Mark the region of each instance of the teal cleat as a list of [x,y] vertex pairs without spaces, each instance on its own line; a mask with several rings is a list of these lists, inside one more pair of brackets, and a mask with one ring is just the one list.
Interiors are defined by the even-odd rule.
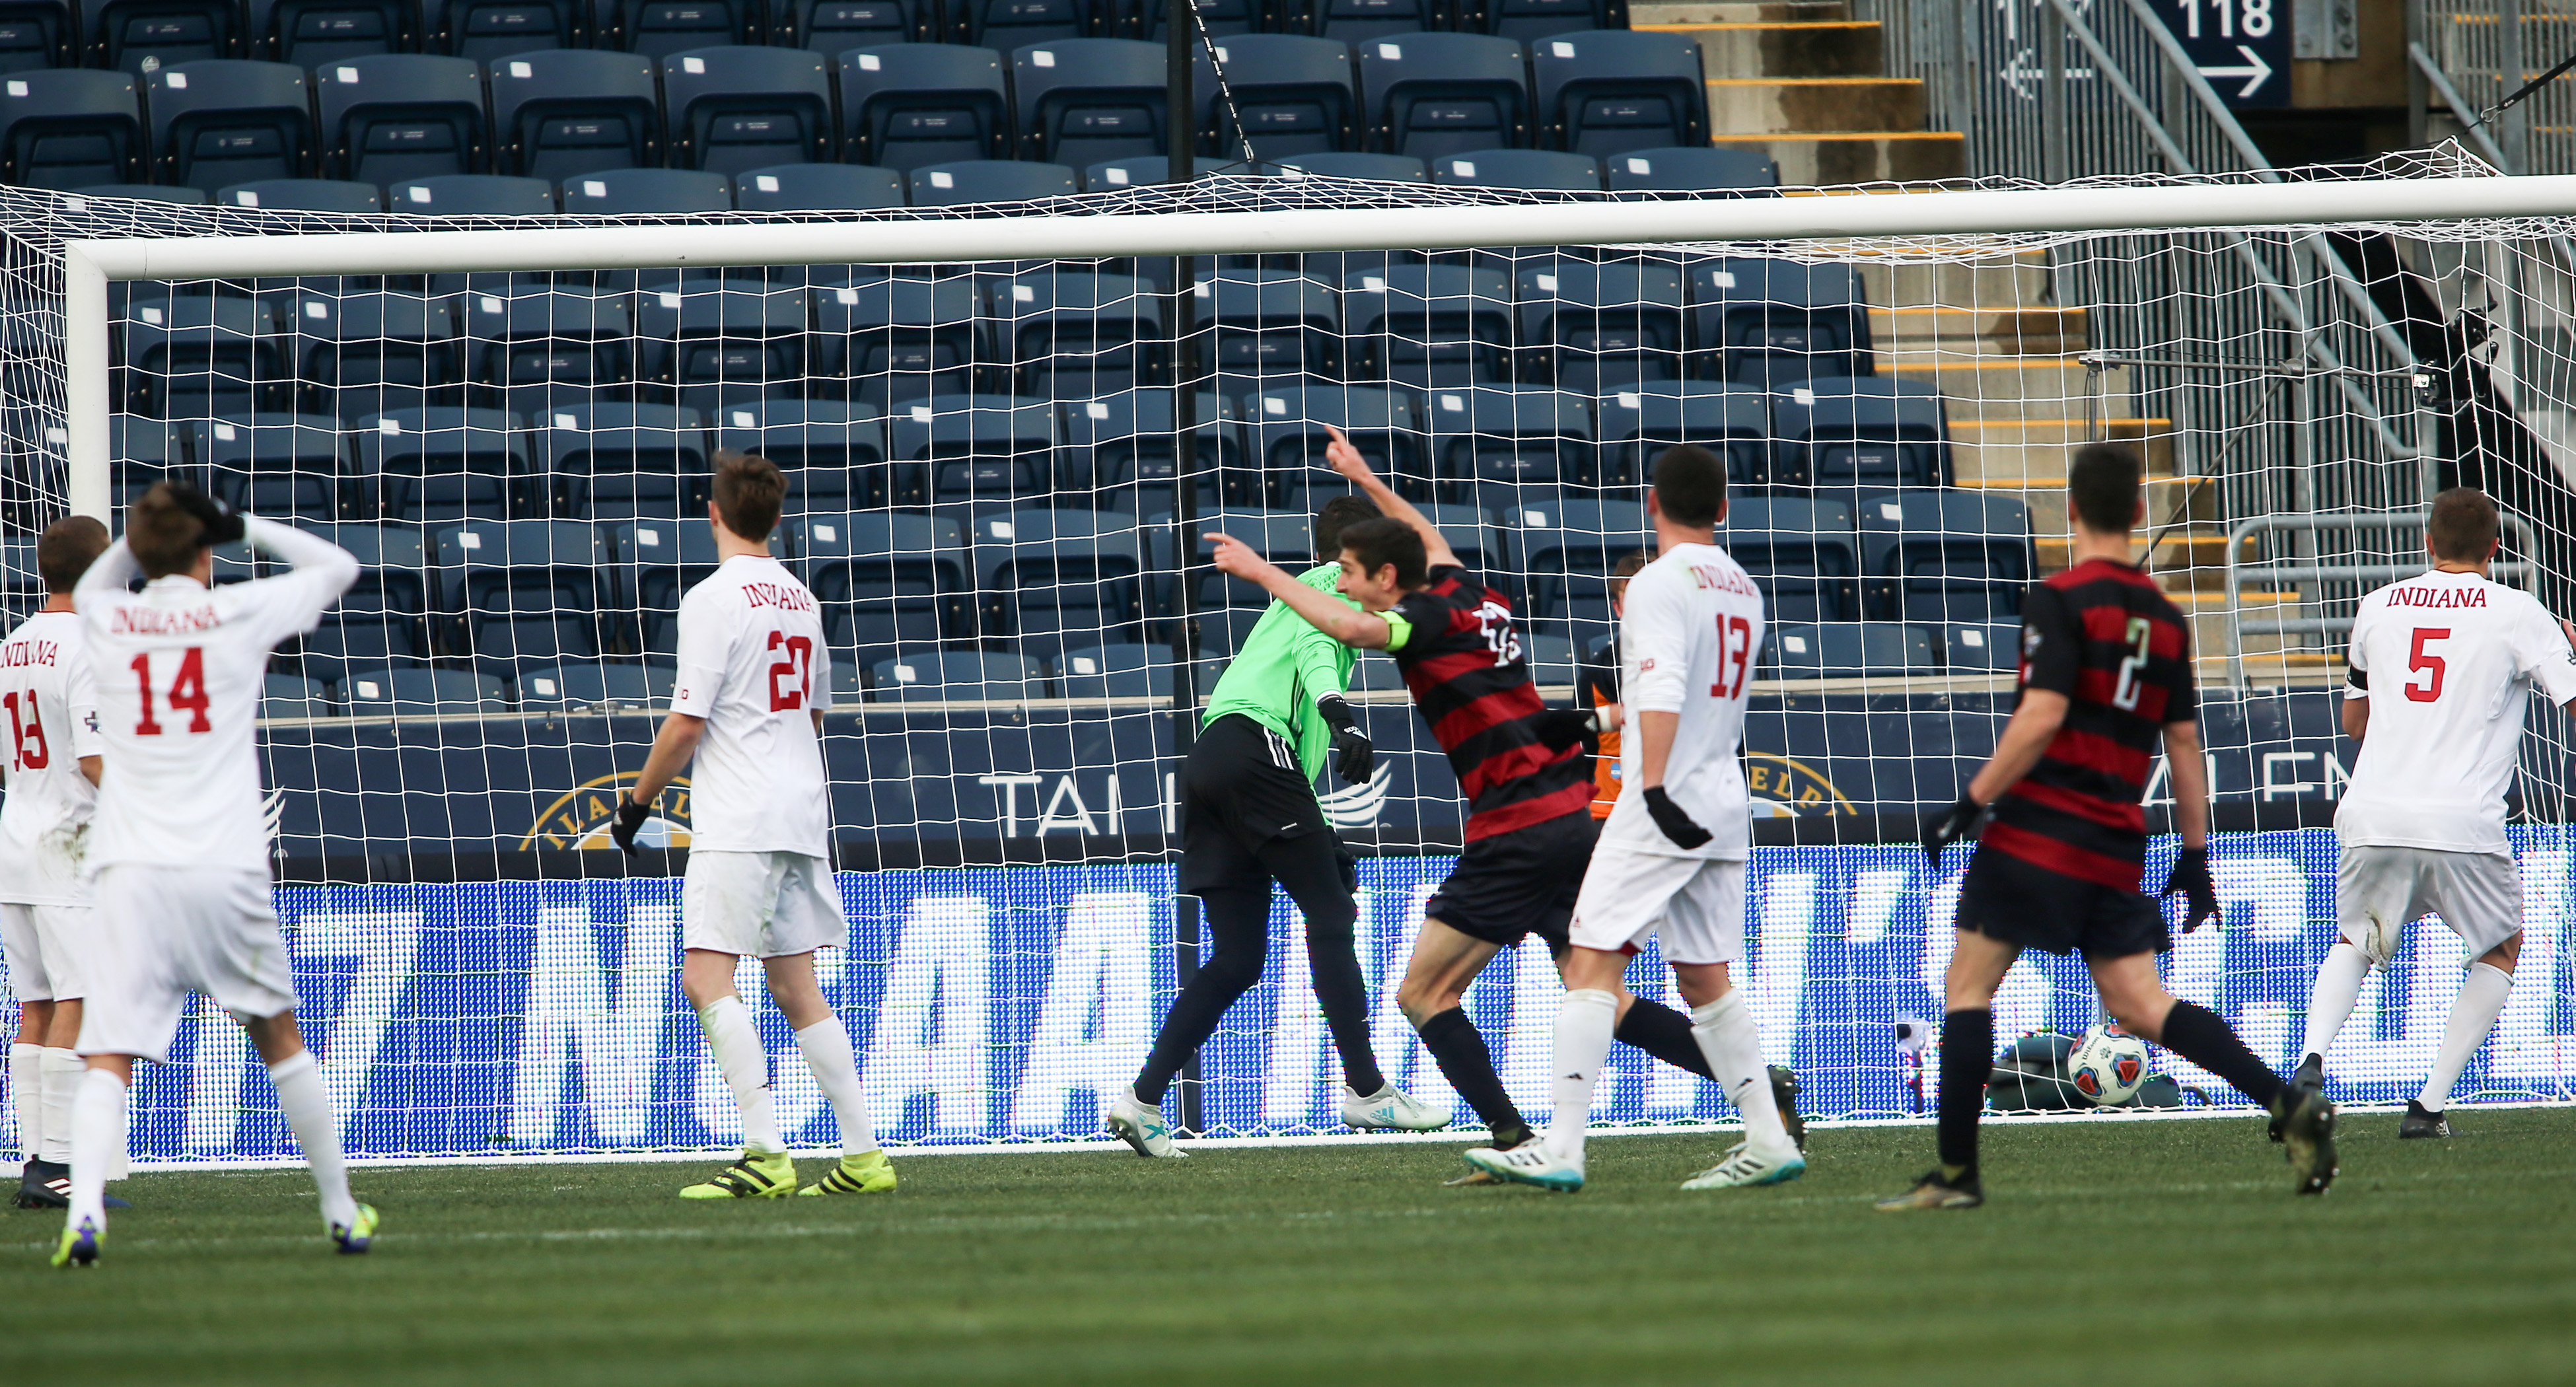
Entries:
[[345,1255],[358,1255],[368,1252],[380,1223],[379,1213],[370,1205],[358,1204],[354,1219],[348,1225],[334,1222],[329,1225],[329,1236],[339,1253]]
[[1723,1155],[1718,1164],[1693,1176],[1682,1184],[1681,1189],[1692,1191],[1758,1187],[1785,1183],[1803,1176],[1807,1168],[1806,1159],[1793,1147],[1786,1155],[1764,1156],[1754,1154],[1746,1143],[1740,1143]]
[[1585,1175],[1581,1164],[1562,1160],[1552,1151],[1544,1140],[1530,1140],[1506,1150],[1491,1148],[1472,1148],[1463,1153],[1465,1161],[1476,1170],[1506,1182],[1530,1185],[1555,1192],[1574,1193],[1584,1189]]

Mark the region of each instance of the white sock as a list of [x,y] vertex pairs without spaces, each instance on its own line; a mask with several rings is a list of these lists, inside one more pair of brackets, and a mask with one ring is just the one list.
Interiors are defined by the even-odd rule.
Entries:
[[841,1133],[842,1152],[846,1158],[879,1149],[848,1033],[837,1017],[831,1017],[794,1033],[797,1044],[833,1110]]
[[1749,1152],[1780,1159],[1796,1151],[1776,1106],[1761,1050],[1758,1027],[1738,989],[1692,1010],[1692,1033],[1713,1074],[1744,1121]]
[[8,1093],[17,1128],[17,1146],[23,1160],[47,1159],[43,1099],[43,1046],[13,1042],[9,1051]]
[[2458,1078],[2473,1055],[2484,1042],[2509,998],[2513,983],[2512,975],[2483,962],[2471,962],[2449,1018],[2439,1053],[2418,1100],[2429,1112],[2443,1112]]
[[1552,1110],[1546,1138],[1553,1153],[1580,1168],[1583,1160],[1585,1135],[1597,1077],[1610,1049],[1618,1012],[1616,995],[1607,991],[1584,989],[1566,991],[1557,1020],[1553,1045]]
[[310,1051],[303,1051],[269,1067],[283,1114],[313,1174],[323,1216],[328,1223],[346,1225],[355,1223],[356,1202],[350,1192],[341,1138],[326,1083]]
[[[42,1159],[67,1164],[70,1159],[72,1109],[86,1064],[76,1052],[67,1048],[49,1047],[42,1052]],[[121,1145],[107,1178],[112,1180],[124,1177],[123,1157],[124,1149]]]
[[785,1150],[775,1115],[766,1054],[754,1023],[737,995],[727,995],[700,1009],[699,1015],[716,1064],[735,1096],[742,1115],[745,1150],[777,1155]]
[[2308,1055],[2323,1056],[2352,1011],[2370,967],[2369,959],[2355,946],[2339,937],[2321,964],[2309,1004],[2306,1034],[2301,1051],[2301,1061]]
[[112,1070],[86,1068],[76,1095],[71,1121],[72,1148],[70,1204],[66,1227],[76,1227],[86,1217],[105,1227],[104,1188],[126,1145],[128,1086]]

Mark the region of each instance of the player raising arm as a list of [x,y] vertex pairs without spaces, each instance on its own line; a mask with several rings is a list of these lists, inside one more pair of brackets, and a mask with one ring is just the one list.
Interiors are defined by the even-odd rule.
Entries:
[[2487,572],[2500,546],[2499,516],[2490,498],[2462,487],[2436,497],[2426,525],[2433,570],[2372,592],[2360,604],[2349,643],[2343,729],[2363,747],[2335,817],[2340,850],[2337,890],[2339,937],[2324,960],[2312,994],[2299,1079],[2322,1084],[2324,1055],[2353,1008],[2369,969],[2388,965],[2412,921],[2434,911],[2472,954],[2431,1072],[2398,1126],[2401,1139],[2449,1137],[2445,1108],[2460,1074],[2493,1027],[2510,994],[2521,941],[2523,895],[2505,828],[2505,796],[2515,772],[2528,695],[2535,684],[2553,704],[2576,704],[2576,628],[2551,618],[2532,595],[2493,581]]
[[[82,954],[85,1006],[79,1049],[86,1060],[72,1115],[71,1207],[53,1263],[88,1265],[99,1257],[105,1231],[104,1185],[123,1156],[133,1059],[164,1061],[191,992],[201,992],[241,1020],[271,1075],[285,1120],[312,1170],[329,1239],[343,1253],[365,1253],[378,1226],[377,1213],[351,1197],[337,1120],[323,1075],[299,1036],[292,973],[272,905],[255,726],[266,663],[279,642],[308,632],[360,576],[356,559],[336,546],[287,526],[232,512],[191,487],[164,481],[129,507],[126,536],[92,564],[74,591],[94,670],[105,769],[87,859],[96,874],[94,941]],[[285,575],[213,588],[213,548],[244,538],[292,567]]]
[[[895,1188],[896,1175],[875,1139],[848,1033],[821,994],[811,957],[817,948],[845,946],[848,926],[829,861],[830,802],[820,742],[823,711],[829,704],[829,662],[817,605],[810,591],[769,553],[785,490],[781,472],[767,459],[726,451],[718,457],[709,512],[720,566],[683,597],[678,616],[678,668],[670,712],[611,829],[616,845],[633,855],[636,834],[667,784],[694,759],[692,839],[683,885],[683,990],[698,1013],[719,1070],[737,1099],[744,1128],[743,1156],[710,1179],[680,1191],[688,1200],[880,1193]],[[821,1181],[801,1189],[776,1119],[765,1047],[733,984],[739,958],[760,957],[768,984],[839,1124],[843,1158]]]

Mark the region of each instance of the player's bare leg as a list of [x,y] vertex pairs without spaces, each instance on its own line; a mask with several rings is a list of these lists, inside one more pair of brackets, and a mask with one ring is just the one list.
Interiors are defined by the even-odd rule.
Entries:
[[2518,932],[2470,963],[2449,1016],[2436,1060],[2418,1097],[2410,1102],[2397,1133],[2401,1139],[2446,1139],[2452,1135],[2446,1115],[2449,1097],[2467,1063],[2485,1041],[2511,994],[2521,939]]
[[715,950],[694,948],[683,951],[682,990],[698,1014],[717,1068],[735,1097],[743,1126],[743,1156],[707,1181],[684,1188],[680,1197],[691,1199],[770,1198],[796,1194],[797,1177],[776,1120],[766,1052],[752,1018],[735,991],[734,978],[739,956]]
[[1453,1088],[1491,1128],[1496,1149],[1508,1149],[1532,1138],[1533,1132],[1497,1077],[1489,1047],[1463,1008],[1464,993],[1500,950],[1496,944],[1459,932],[1438,919],[1424,919],[1396,997],[1399,1006]]
[[896,1177],[876,1138],[847,1030],[822,995],[810,952],[763,960],[768,988],[794,1033],[798,1047],[832,1108],[841,1133],[842,1163],[822,1179],[797,1191],[804,1196],[887,1192],[896,1187]]

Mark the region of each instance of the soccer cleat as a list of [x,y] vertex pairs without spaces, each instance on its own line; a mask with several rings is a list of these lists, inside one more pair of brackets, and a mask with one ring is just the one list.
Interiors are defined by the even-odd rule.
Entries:
[[[1504,1183],[1499,1178],[1481,1169],[1471,1168],[1466,1174],[1443,1182],[1444,1187],[1489,1186]],[[1498,1132],[1493,1149],[1508,1151],[1543,1139],[1536,1133],[1524,1127],[1507,1140]]]
[[341,1255],[361,1255],[369,1250],[380,1223],[378,1212],[371,1205],[359,1204],[351,1222],[344,1224],[335,1221],[328,1224],[328,1234],[336,1249]]
[[1908,1193],[1878,1200],[1874,1206],[1880,1212],[1902,1212],[1928,1210],[1961,1210],[1979,1207],[1983,1202],[1981,1181],[1971,1174],[1953,1182],[1946,1179],[1941,1169],[1936,1168],[1922,1176]]
[[1505,1182],[1526,1184],[1561,1193],[1579,1192],[1584,1186],[1585,1176],[1581,1164],[1563,1160],[1554,1153],[1544,1140],[1531,1140],[1507,1150],[1491,1148],[1472,1148],[1463,1153],[1468,1166]]
[[1398,1088],[1389,1081],[1377,1093],[1364,1097],[1344,1086],[1341,1112],[1345,1125],[1363,1130],[1431,1131],[1446,1127],[1452,1119],[1452,1114],[1433,1109]]
[[1140,1157],[1166,1159],[1185,1158],[1188,1153],[1177,1147],[1173,1139],[1171,1125],[1158,1106],[1145,1104],[1137,1098],[1131,1086],[1114,1100],[1105,1119],[1106,1126],[1134,1149]]
[[1747,1143],[1740,1142],[1722,1156],[1718,1164],[1696,1174],[1681,1185],[1682,1190],[1697,1191],[1754,1187],[1786,1183],[1804,1174],[1807,1167],[1803,1155],[1794,1151],[1784,1157],[1767,1157],[1754,1154]]
[[[12,1200],[15,1207],[27,1209],[68,1209],[71,1184],[69,1167],[66,1163],[30,1160],[22,1172],[22,1181]],[[129,1202],[113,1196],[103,1196],[102,1207],[111,1210],[130,1208]]]
[[1793,1070],[1786,1066],[1768,1066],[1768,1073],[1776,1106],[1787,1133],[1801,1154],[1806,1150],[1806,1125],[1796,1106],[1796,1099],[1800,1091],[1799,1083]]
[[2426,1110],[2418,1100],[2410,1100],[2398,1130],[2400,1140],[2419,1139],[2447,1139],[2455,1135],[2447,1122],[2445,1113]]
[[741,1157],[705,1182],[686,1187],[680,1193],[680,1198],[699,1200],[787,1197],[797,1192],[797,1177],[792,1159],[784,1153],[762,1153],[746,1150]]
[[894,1190],[898,1183],[895,1171],[880,1148],[855,1155],[847,1155],[819,1181],[796,1191],[800,1197],[816,1197],[830,1195],[881,1193]]
[[94,1265],[99,1257],[104,1238],[104,1230],[95,1219],[83,1218],[76,1226],[64,1229],[50,1263],[53,1267],[60,1268],[72,1266],[87,1267]]
[[[2289,1077],[2287,1083],[2289,1087],[2321,1092],[2324,1086],[2322,1057],[2312,1054],[2305,1057]],[[2276,1143],[2283,1142],[2288,1109],[2276,1105],[2268,1127],[2269,1140]]]
[[2333,1137],[2337,1108],[2316,1089],[2302,1084],[2284,1088],[2274,1104],[2283,1135],[2287,1159],[2297,1177],[2297,1194],[2323,1194],[2339,1172]]

